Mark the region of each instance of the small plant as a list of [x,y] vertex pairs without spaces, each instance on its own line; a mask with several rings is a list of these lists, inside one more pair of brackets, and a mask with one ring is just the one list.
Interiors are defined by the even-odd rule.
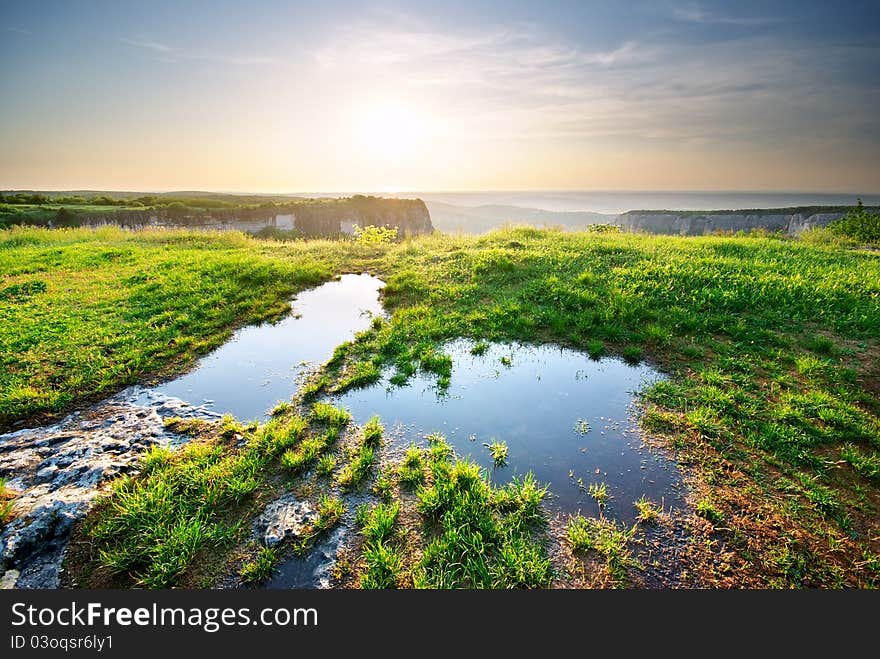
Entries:
[[622,353],[624,359],[628,364],[635,365],[639,364],[642,359],[642,349],[638,346],[627,346]]
[[424,483],[424,461],[422,456],[422,452],[416,445],[410,445],[407,450],[403,459],[396,469],[398,477],[401,483],[411,487],[415,487]]
[[337,474],[337,482],[344,487],[348,488],[355,487],[360,484],[369,473],[373,465],[375,458],[374,448],[365,444],[359,447],[352,456],[350,462]]
[[507,445],[504,441],[493,441],[495,442],[483,444],[487,447],[496,467],[501,467],[507,464],[509,449]]
[[0,477],[0,529],[11,519],[13,506],[13,500],[14,496],[7,486],[7,482],[5,478]]
[[581,435],[585,435],[589,433],[591,429],[591,426],[587,420],[583,419],[578,419],[575,424],[575,432]]
[[398,518],[400,507],[398,501],[390,504],[378,503],[371,509],[364,511],[359,507],[358,511],[359,523],[361,527],[361,533],[367,542],[373,543],[382,542],[389,537]]
[[659,520],[662,509],[656,504],[650,500],[643,494],[634,504],[638,512],[638,517],[639,521],[648,524],[655,524]]
[[592,360],[599,360],[605,351],[604,343],[600,340],[596,339],[592,339],[588,341],[586,348],[589,356]]
[[351,416],[347,410],[336,407],[328,403],[322,401],[314,404],[312,411],[312,420],[322,424],[337,428],[342,428],[350,422]]
[[597,503],[601,508],[606,506],[609,498],[606,483],[602,482],[603,483],[590,483],[588,490],[589,494]]
[[373,416],[368,420],[363,429],[364,441],[367,444],[373,446],[377,446],[381,441],[384,431],[384,429],[380,421],[378,416]]
[[841,458],[848,463],[856,472],[869,479],[880,479],[880,456],[877,452],[867,453],[863,452],[853,444],[849,443],[844,445],[841,451]]
[[287,401],[279,401],[273,409],[271,410],[270,415],[273,417],[278,417],[286,415],[290,413],[295,409],[292,403]]
[[485,354],[489,348],[489,344],[485,341],[479,341],[473,345],[470,350],[470,353],[475,356],[481,356]]
[[394,484],[390,472],[386,469],[379,474],[373,488],[374,493],[383,501],[387,502],[391,500],[393,493]]
[[403,558],[399,551],[385,545],[381,542],[367,544],[364,550],[365,569],[361,575],[360,584],[363,589],[386,589],[397,588],[403,569]]
[[574,551],[595,551],[605,558],[609,575],[617,586],[624,585],[627,581],[629,568],[635,565],[628,548],[628,543],[633,531],[619,528],[614,522],[607,520],[577,516],[570,521],[566,531],[569,542]]
[[266,580],[270,577],[278,558],[275,548],[261,546],[255,559],[244,564],[240,573],[241,582],[249,584],[254,584],[262,582]]
[[312,399],[325,389],[330,386],[331,382],[330,378],[325,375],[318,378],[312,378],[300,388],[300,395],[303,401],[307,401]]
[[338,456],[332,453],[327,453],[329,454],[322,455],[319,459],[316,466],[316,473],[322,476],[330,476],[334,470],[338,462]]
[[315,530],[320,531],[327,530],[336,524],[343,514],[345,510],[344,502],[339,498],[325,494],[319,499],[318,506],[318,519],[315,524]]
[[503,356],[500,358],[500,362],[503,366],[508,367],[508,368],[512,366],[512,358],[509,356]]
[[696,503],[696,513],[707,520],[716,525],[721,523],[724,518],[723,514],[708,497],[704,497]]

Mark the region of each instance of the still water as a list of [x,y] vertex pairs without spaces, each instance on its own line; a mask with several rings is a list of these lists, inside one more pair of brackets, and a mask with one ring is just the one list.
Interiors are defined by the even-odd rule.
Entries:
[[266,323],[242,328],[226,343],[199,361],[196,367],[185,375],[141,392],[135,403],[149,406],[164,397],[178,398],[213,413],[230,413],[240,420],[265,419],[269,410],[280,400],[289,400],[297,388],[296,380],[306,369],[324,362],[332,355],[334,348],[368,327],[373,316],[383,314],[378,292],[385,285],[380,279],[366,274],[346,274],[335,280],[299,294],[292,303],[292,313],[277,323]]
[[[389,386],[387,372],[383,381],[371,387],[350,392],[334,400],[352,411],[355,421],[363,424],[372,414],[379,414],[395,446],[402,447],[412,442],[424,444],[424,436],[437,431],[447,437],[459,456],[471,458],[486,468],[498,483],[531,471],[539,481],[550,485],[552,509],[568,513],[598,514],[598,505],[588,492],[590,484],[605,484],[610,498],[603,513],[626,522],[635,519],[634,501],[644,494],[659,503],[674,504],[679,498],[680,481],[675,464],[643,446],[634,415],[634,397],[640,388],[663,377],[648,365],[633,366],[612,357],[596,361],[577,351],[551,346],[492,344],[482,356],[471,355],[472,342],[460,340],[444,346],[453,359],[453,373],[448,391],[437,390],[434,376],[415,375],[405,387]],[[502,439],[510,447],[506,465],[496,468],[485,444]]]

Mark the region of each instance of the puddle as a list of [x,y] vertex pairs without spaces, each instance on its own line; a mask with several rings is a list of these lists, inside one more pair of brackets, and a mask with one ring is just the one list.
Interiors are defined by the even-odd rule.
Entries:
[[265,419],[269,410],[280,400],[289,400],[297,388],[295,380],[309,368],[326,361],[338,345],[351,339],[355,333],[367,329],[373,316],[384,314],[379,299],[379,290],[385,285],[380,279],[366,274],[345,274],[340,279],[300,293],[292,303],[293,313],[275,324],[269,323],[242,328],[225,344],[199,361],[193,370],[176,379],[140,392],[133,402],[140,405],[154,405],[157,398],[169,397],[182,400],[213,413],[232,413],[238,420]]
[[[481,356],[471,355],[472,342],[461,340],[447,344],[444,349],[453,359],[452,381],[446,393],[437,390],[435,377],[418,374],[404,387],[389,386],[387,377],[372,387],[350,392],[334,400],[351,411],[357,423],[364,423],[372,414],[378,414],[397,448],[414,441],[424,445],[424,436],[435,431],[444,434],[459,456],[471,458],[490,471],[495,482],[504,482],[532,471],[539,482],[550,485],[549,507],[557,512],[598,515],[598,506],[587,490],[592,483],[605,483],[610,496],[604,514],[629,523],[636,518],[633,502],[643,495],[667,505],[679,502],[681,482],[674,463],[642,445],[633,409],[635,391],[663,376],[647,365],[632,366],[611,357],[595,362],[583,353],[558,347],[494,344]],[[484,443],[503,439],[509,447],[507,466],[495,468]]]
[[278,400],[289,400],[297,388],[296,379],[309,368],[328,360],[336,346],[368,327],[373,315],[382,313],[378,292],[385,283],[371,275],[348,275],[297,295],[291,315],[277,323],[246,327],[235,333],[231,340],[201,360],[193,371],[156,387],[133,386],[82,411],[73,412],[56,424],[0,435],[0,474],[16,493],[14,520],[0,529],[0,579],[19,588],[58,588],[60,567],[73,525],[88,512],[101,488],[111,479],[137,468],[140,454],[152,445],[176,445],[181,439],[165,429],[163,419],[170,416],[215,418],[228,411],[240,419],[264,418]]

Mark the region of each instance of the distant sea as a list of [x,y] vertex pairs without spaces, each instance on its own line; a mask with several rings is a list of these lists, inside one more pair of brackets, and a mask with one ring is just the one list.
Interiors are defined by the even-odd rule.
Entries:
[[741,192],[633,191],[518,191],[514,192],[427,192],[395,195],[402,197],[415,196],[427,201],[441,202],[461,206],[506,205],[560,212],[575,211],[585,211],[616,215],[631,210],[729,210],[781,208],[800,206],[846,206],[855,205],[859,197],[868,206],[880,205],[880,194],[858,194]]

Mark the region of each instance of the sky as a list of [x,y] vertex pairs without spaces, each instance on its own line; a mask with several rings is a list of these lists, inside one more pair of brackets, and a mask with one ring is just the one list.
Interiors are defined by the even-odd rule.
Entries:
[[880,193],[880,2],[658,0],[650,2],[459,1],[389,2],[351,1],[148,2],[0,1],[0,189],[208,190],[265,192],[591,189],[600,190],[745,190]]

